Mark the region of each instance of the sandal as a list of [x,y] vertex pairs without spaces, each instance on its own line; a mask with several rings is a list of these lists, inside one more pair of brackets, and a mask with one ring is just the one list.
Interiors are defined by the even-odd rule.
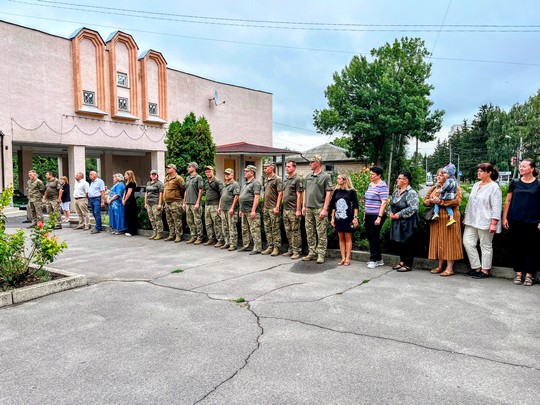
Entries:
[[454,271],[452,270],[445,270],[444,272],[440,273],[440,277],[441,276],[445,277],[454,275]]
[[397,272],[407,272],[412,271],[412,268],[408,266],[404,266],[406,265],[402,266],[398,269],[397,268]]
[[520,274],[521,275],[516,275],[513,281],[513,282],[515,285],[519,285],[523,284],[522,275]]
[[491,277],[489,273],[485,273],[481,271],[480,272],[476,272],[478,273],[471,276],[474,279],[482,279]]
[[441,268],[435,268],[430,271],[433,274],[438,274],[443,272],[443,269]]
[[342,264],[345,266],[349,266],[350,265],[350,261],[346,261]]
[[393,270],[397,270],[403,267],[404,265],[404,263],[400,263],[398,264],[393,266],[392,268]]
[[528,276],[527,277],[526,275],[525,280],[523,283],[524,286],[532,286],[534,282],[533,281],[532,277]]
[[342,261],[338,262],[338,266],[340,266],[344,264],[345,262],[345,260],[340,260]]

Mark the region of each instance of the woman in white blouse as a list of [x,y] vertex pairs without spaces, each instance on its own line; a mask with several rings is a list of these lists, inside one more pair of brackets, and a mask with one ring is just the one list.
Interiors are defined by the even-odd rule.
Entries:
[[[479,182],[475,183],[470,194],[466,209],[464,221],[465,228],[463,236],[463,244],[470,262],[472,270],[466,274],[477,279],[489,278],[492,265],[493,252],[492,241],[495,233],[501,233],[502,194],[499,186],[495,181],[498,177],[498,171],[489,163],[482,163],[478,165],[478,176]],[[480,242],[481,260],[479,257],[477,246],[478,240]]]

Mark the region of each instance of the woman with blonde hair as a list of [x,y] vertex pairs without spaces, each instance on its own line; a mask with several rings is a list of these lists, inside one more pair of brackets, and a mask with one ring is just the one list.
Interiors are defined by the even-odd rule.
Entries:
[[65,218],[64,218],[63,222],[65,223],[69,223],[70,221],[70,204],[71,200],[70,195],[70,187],[68,178],[66,176],[62,176],[61,179],[62,184],[61,203],[61,208],[64,213]]
[[126,228],[125,221],[125,210],[122,202],[125,191],[124,178],[122,174],[118,173],[113,175],[113,185],[110,190],[107,200],[109,208],[109,225],[112,229],[111,233],[118,235],[124,232]]
[[359,205],[356,190],[354,189],[349,175],[345,174],[339,174],[337,178],[337,183],[334,190],[330,204],[331,216],[331,224],[336,230],[338,234],[341,257],[341,261],[337,265],[350,265],[352,246],[352,234],[358,226],[358,213]]
[[121,203],[125,206],[125,213],[126,225],[127,229],[125,235],[129,237],[137,234],[138,222],[137,212],[137,208],[135,196],[136,182],[135,176],[133,171],[127,170],[124,175],[126,190]]

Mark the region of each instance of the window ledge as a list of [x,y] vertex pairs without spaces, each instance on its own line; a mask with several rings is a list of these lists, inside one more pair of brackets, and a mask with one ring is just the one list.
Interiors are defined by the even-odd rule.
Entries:
[[75,112],[81,114],[95,115],[100,116],[104,116],[108,115],[108,113],[101,110],[94,106],[84,105],[79,109]]
[[167,121],[164,120],[156,116],[148,116],[144,121],[144,123],[151,124],[155,124],[160,125],[167,124]]
[[113,118],[118,119],[130,120],[134,121],[139,119],[140,118],[133,115],[128,112],[120,111],[118,111],[113,117]]

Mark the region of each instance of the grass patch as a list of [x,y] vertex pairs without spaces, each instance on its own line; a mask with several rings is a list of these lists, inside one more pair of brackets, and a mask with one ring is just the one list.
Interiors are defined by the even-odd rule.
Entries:
[[185,271],[182,269],[177,269],[175,270],[174,270],[170,273],[181,273]]
[[233,300],[234,302],[238,303],[242,303],[246,302],[245,298],[241,297],[238,298]]
[[362,281],[362,284],[366,284],[371,280],[368,279],[366,279]]

